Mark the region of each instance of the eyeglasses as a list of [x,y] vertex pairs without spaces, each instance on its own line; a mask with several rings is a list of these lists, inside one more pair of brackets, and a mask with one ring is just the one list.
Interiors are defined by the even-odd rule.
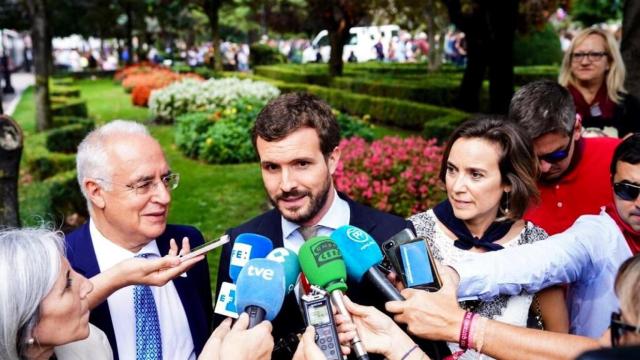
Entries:
[[132,190],[138,195],[148,195],[151,191],[156,189],[159,183],[162,183],[165,187],[167,191],[171,191],[177,188],[179,184],[180,177],[178,173],[172,173],[161,178],[160,181],[148,180],[144,180],[131,184],[120,184],[109,181],[102,179],[96,179],[103,182],[110,183],[116,185],[124,186]]
[[622,321],[620,312],[612,312],[611,317],[610,325],[611,341],[612,347],[618,347],[620,344],[620,339],[624,334],[625,331],[631,331],[640,334],[640,327],[627,324]]
[[627,201],[635,201],[640,194],[640,185],[635,185],[625,181],[621,181],[623,182],[614,183],[613,187],[615,195],[621,199]]
[[569,136],[569,141],[565,148],[548,153],[543,155],[539,155],[537,159],[550,163],[554,164],[559,162],[567,158],[569,154],[572,144],[574,143],[573,136],[575,129],[575,122],[572,126],[572,130]]
[[607,52],[575,52],[571,54],[572,60],[572,61],[576,62],[580,62],[585,58],[586,58],[591,62],[600,61],[603,57],[603,56],[607,55]]

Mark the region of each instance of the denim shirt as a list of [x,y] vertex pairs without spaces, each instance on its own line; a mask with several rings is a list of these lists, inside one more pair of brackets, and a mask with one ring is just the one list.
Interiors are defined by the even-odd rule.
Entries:
[[600,215],[583,215],[568,229],[545,240],[499,251],[479,254],[473,253],[454,264],[450,264],[460,275],[458,298],[478,298],[482,300],[490,299],[500,294],[518,294],[522,292],[533,293],[553,285],[571,283],[567,301],[570,318],[570,333],[598,339],[609,326],[611,312],[618,310],[619,304],[614,292],[614,280],[620,264],[633,255],[622,233],[612,218],[602,210]]

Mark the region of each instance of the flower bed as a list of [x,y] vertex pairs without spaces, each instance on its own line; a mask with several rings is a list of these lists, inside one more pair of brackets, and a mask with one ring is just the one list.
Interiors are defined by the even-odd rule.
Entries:
[[182,114],[197,112],[204,112],[213,113],[226,107],[234,101],[242,97],[253,98],[265,102],[279,95],[279,90],[275,87],[264,82],[248,80],[242,80],[235,78],[226,78],[224,79],[211,79],[201,82],[191,79],[186,79],[172,84],[160,90],[152,91],[149,101],[149,108],[155,118],[167,121],[172,121]]
[[341,160],[334,175],[335,183],[338,190],[346,193],[354,200],[384,211],[393,213],[405,217],[432,207],[445,197],[445,192],[439,184],[438,174],[443,148],[437,145],[435,139],[427,140],[420,137],[411,137],[403,139],[398,137],[388,137],[368,143],[363,138],[354,138],[342,140],[340,146],[342,151]]

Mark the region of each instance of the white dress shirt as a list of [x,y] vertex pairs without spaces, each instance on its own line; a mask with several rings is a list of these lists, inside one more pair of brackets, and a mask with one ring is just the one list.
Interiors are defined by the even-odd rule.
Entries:
[[621,231],[613,219],[603,211],[598,215],[583,215],[568,229],[545,240],[534,243],[483,254],[471,253],[459,262],[450,264],[458,272],[461,280],[457,295],[462,298],[476,296],[482,299],[490,299],[499,294],[518,294],[523,291],[534,293],[549,286],[566,283],[571,283],[567,301],[570,315],[570,333],[598,339],[609,326],[611,312],[619,310],[619,303],[614,291],[614,281],[620,264],[633,255]]
[[[328,236],[336,229],[342,226],[349,224],[350,218],[350,209],[348,203],[339,197],[336,190],[334,188],[334,199],[328,211],[316,225],[320,225],[317,232],[317,236]],[[281,216],[281,224],[283,236],[283,241],[284,247],[293,251],[297,254],[300,248],[305,241],[302,235],[298,230],[300,225],[290,221]]]
[[[177,291],[172,281],[161,287],[151,286],[158,312],[161,334],[163,358],[180,360],[184,359],[195,360],[196,358],[188,320]],[[107,300],[117,343],[119,359],[136,359],[136,353],[135,316],[133,300],[133,292],[134,286],[128,286],[118,290],[108,297]],[[136,254],[117,245],[103,236],[96,227],[93,221],[90,221],[90,232],[98,263],[100,269],[108,269],[120,262],[134,257],[138,254],[153,254],[149,256],[161,257],[155,240],[151,241]]]

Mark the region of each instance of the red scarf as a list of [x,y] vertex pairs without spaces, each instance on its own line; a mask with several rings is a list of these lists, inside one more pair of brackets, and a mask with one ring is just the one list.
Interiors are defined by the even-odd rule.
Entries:
[[608,204],[605,209],[606,213],[615,221],[619,228],[622,232],[631,250],[633,255],[640,253],[640,232],[634,230],[626,223],[621,219],[618,213],[613,204]]
[[611,119],[614,115],[616,105],[608,96],[606,83],[603,82],[591,103],[587,103],[580,91],[572,85],[567,86],[573,98],[576,108],[576,112],[579,113],[582,119],[586,119],[591,118],[591,107],[596,104],[599,106],[603,119]]

